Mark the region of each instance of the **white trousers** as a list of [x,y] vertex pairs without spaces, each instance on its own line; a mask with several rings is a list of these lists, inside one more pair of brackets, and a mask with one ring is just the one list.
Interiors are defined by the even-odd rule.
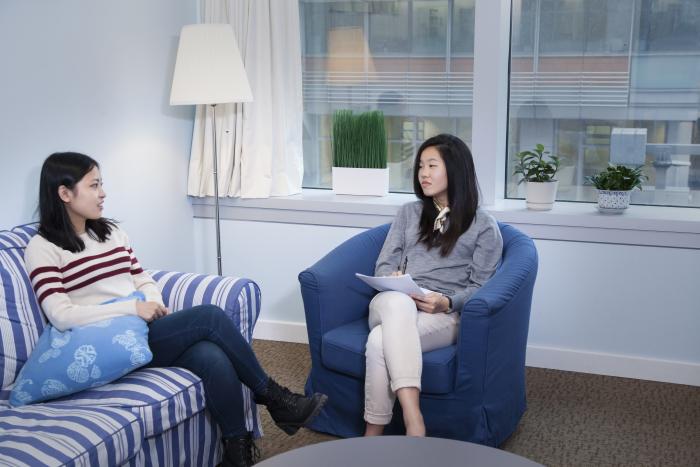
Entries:
[[421,389],[422,353],[453,344],[457,339],[459,319],[459,313],[446,314],[442,313],[432,314],[418,311],[415,302],[407,295],[400,292],[389,291],[376,294],[369,306],[369,326],[371,330],[366,346],[365,408],[364,419],[371,424],[386,425],[391,421],[396,390],[409,386]]

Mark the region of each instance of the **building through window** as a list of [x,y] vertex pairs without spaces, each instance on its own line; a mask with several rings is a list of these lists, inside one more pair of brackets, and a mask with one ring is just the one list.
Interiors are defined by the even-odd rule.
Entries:
[[[511,174],[515,153],[541,143],[564,159],[559,178],[558,200],[595,201],[595,189],[584,184],[584,179],[620,157],[609,149],[622,128],[646,130],[646,148],[633,160],[644,165],[648,179],[642,192],[633,193],[632,203],[700,207],[700,2],[696,0],[512,0],[510,88],[508,144],[506,183],[505,197],[523,197],[522,188]],[[334,110],[348,108],[358,111],[378,109],[384,111],[389,144],[390,190],[412,192],[411,172],[414,153],[424,139],[444,131],[458,135],[471,145],[475,0],[419,0],[363,1],[301,0],[304,107],[305,187],[330,188],[331,165],[330,124]]]

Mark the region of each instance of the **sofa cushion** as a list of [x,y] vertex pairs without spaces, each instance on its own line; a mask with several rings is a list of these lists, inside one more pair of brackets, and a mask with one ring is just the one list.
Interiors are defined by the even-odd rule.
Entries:
[[107,407],[97,407],[83,408],[71,406],[58,406],[48,403],[0,411],[0,465],[37,465],[48,466],[71,465],[121,465],[141,450],[143,435],[142,424],[136,415],[127,410]]
[[0,388],[4,389],[13,382],[22,366],[26,361],[41,333],[46,323],[36,299],[24,265],[24,250],[34,231],[32,226],[22,226],[9,231],[0,231]]
[[205,405],[203,386],[199,377],[183,368],[172,367],[168,368],[150,368],[135,371],[110,384],[80,392],[51,402],[53,405],[115,407],[126,409],[138,415],[143,423],[145,437],[158,435],[177,425],[182,421],[204,409]]
[[[366,319],[361,319],[336,328],[323,335],[321,352],[323,365],[331,369],[361,379],[365,377],[365,347],[369,332],[368,324]],[[456,360],[456,344],[447,347],[423,353],[423,367],[421,380],[422,392],[434,394],[444,394],[452,391],[454,384],[454,380]]]

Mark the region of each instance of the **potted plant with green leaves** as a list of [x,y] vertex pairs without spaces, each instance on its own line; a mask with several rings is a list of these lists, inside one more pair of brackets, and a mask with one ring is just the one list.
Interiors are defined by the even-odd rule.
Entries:
[[519,183],[526,182],[526,205],[528,209],[537,210],[551,210],[555,201],[558,184],[558,181],[554,178],[558,170],[561,163],[559,157],[550,154],[542,144],[536,144],[535,148],[519,152],[516,156],[517,163],[514,168],[514,174],[523,176]]
[[598,208],[601,213],[610,214],[622,214],[629,205],[631,192],[635,189],[642,189],[642,183],[648,178],[643,174],[644,165],[630,168],[624,165],[609,164],[605,171],[586,177],[586,182],[595,186],[598,191]]
[[351,110],[339,110],[334,113],[332,121],[332,152],[333,156],[332,179],[332,188],[336,194],[366,195],[381,196],[388,194],[389,176],[387,165],[387,140],[383,113],[379,111],[372,111],[358,114],[354,114]]

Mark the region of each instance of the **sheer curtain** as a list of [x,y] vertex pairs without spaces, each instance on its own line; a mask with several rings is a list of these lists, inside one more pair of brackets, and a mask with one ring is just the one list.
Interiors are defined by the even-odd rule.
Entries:
[[[230,23],[233,27],[255,101],[243,104],[221,104],[216,106],[217,139],[219,160],[219,191],[221,196],[252,198],[287,195],[301,192],[303,173],[302,134],[302,118],[303,112],[301,50],[298,3],[294,1],[260,0],[201,0],[201,17],[203,23]],[[197,106],[189,167],[188,194],[195,196],[214,196],[211,126],[212,111],[210,106]]]

